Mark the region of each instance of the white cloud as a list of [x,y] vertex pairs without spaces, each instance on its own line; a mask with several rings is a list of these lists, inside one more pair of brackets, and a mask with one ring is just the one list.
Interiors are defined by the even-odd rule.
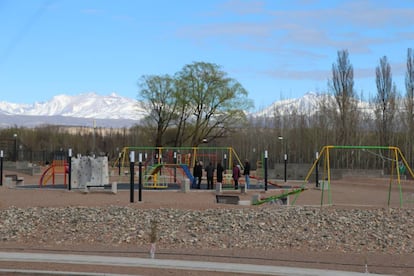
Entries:
[[270,70],[263,72],[265,74],[274,78],[280,79],[297,80],[308,79],[312,80],[321,81],[327,80],[330,76],[331,72],[328,70],[287,70],[286,68],[282,68],[280,69]]
[[[371,45],[393,41],[401,36],[398,30],[403,31],[403,29],[391,29],[395,27],[409,26],[414,13],[414,9],[407,9],[387,7],[382,7],[371,1],[347,1],[342,5],[320,9],[306,9],[299,6],[295,9],[285,10],[265,10],[264,2],[232,0],[218,7],[218,10],[222,12],[222,17],[230,18],[234,15],[253,13],[261,16],[259,21],[238,17],[233,21],[224,20],[220,23],[220,18],[216,18],[215,23],[196,24],[185,27],[178,31],[179,35],[193,39],[207,39],[226,36],[228,42],[240,36],[246,36],[252,39],[259,39],[263,37],[267,37],[281,44],[289,44],[294,47],[331,47],[335,49],[341,49],[346,48],[353,52],[362,53],[369,53]],[[411,35],[408,30],[406,36]],[[384,27],[388,29],[381,32]]]

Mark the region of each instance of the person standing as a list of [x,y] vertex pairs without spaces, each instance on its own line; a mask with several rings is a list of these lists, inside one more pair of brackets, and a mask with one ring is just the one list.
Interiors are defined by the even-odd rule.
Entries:
[[217,165],[216,172],[217,175],[216,176],[217,185],[219,184],[221,185],[223,181],[223,176],[224,168],[221,163],[220,160]]
[[246,159],[245,161],[243,174],[245,177],[246,189],[249,189],[250,187],[250,164],[248,160]]
[[194,182],[197,182],[197,189],[199,189],[201,188],[202,170],[202,165],[201,161],[198,161],[194,167],[193,170]]
[[205,169],[207,178],[207,189],[213,189],[214,170],[215,170],[214,166],[213,166],[212,162],[209,162]]
[[240,177],[241,172],[240,171],[239,167],[235,164],[233,164],[232,175],[232,177],[234,181],[234,186],[237,191],[238,188],[238,181]]

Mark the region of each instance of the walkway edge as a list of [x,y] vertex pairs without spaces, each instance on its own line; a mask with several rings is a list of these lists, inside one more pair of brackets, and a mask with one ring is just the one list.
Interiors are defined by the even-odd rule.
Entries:
[[[141,267],[159,269],[172,269],[189,270],[238,273],[267,275],[288,276],[357,276],[368,275],[365,273],[351,272],[332,270],[311,269],[303,268],[298,268],[279,266],[259,265],[235,263],[207,262],[195,261],[164,259],[134,258],[132,257],[120,257],[89,255],[60,254],[38,253],[0,252],[0,261],[21,262],[45,262],[54,263],[77,264],[90,265],[113,266]],[[371,276],[380,276],[379,274],[368,274]],[[381,276],[387,276],[382,274]]]

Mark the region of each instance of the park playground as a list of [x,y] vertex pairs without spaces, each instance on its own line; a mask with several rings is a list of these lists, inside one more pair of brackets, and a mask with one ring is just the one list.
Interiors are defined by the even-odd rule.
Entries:
[[[380,197],[376,204],[389,206],[393,205],[404,206],[413,206],[414,196],[412,189],[412,172],[401,151],[395,147],[385,147],[395,156],[391,162],[391,175],[371,177],[346,176],[341,179],[334,179],[330,166],[330,151],[350,148],[341,146],[326,146],[321,149],[318,159],[311,165],[305,180],[290,179],[286,182],[281,179],[275,178],[270,169],[269,177],[265,180],[265,159],[263,153],[252,166],[250,195],[255,192],[261,194],[257,203],[272,203],[283,197],[290,197],[290,205],[303,203],[302,197],[307,198],[304,194],[318,193],[320,199],[309,202],[305,199],[306,204],[317,205],[327,205],[342,204],[346,205],[354,199],[360,198],[355,204],[363,205],[368,202],[354,191],[357,184],[360,188],[378,186],[378,189],[371,191],[370,196],[377,198],[379,190],[384,190],[386,194]],[[134,151],[137,157],[134,168],[135,188],[138,182],[138,164],[142,165],[142,188],[146,190],[179,190],[187,179],[191,186],[193,182],[192,169],[196,161],[201,161],[204,165],[211,161],[215,166],[220,161],[225,169],[223,185],[223,193],[241,193],[239,191],[235,191],[231,177],[231,170],[232,164],[238,164],[243,171],[244,162],[231,147],[172,148],[130,147],[125,147],[120,154],[118,159],[112,161],[109,169],[111,182],[117,182],[121,190],[123,184],[127,189],[130,178],[130,168],[129,159],[130,153]],[[67,177],[68,163],[62,160],[59,162],[55,161],[42,170],[42,174],[36,181],[41,188],[56,187],[67,188],[68,181]],[[314,178],[319,166],[319,180],[315,185]],[[334,196],[337,189],[343,190],[341,196]],[[25,187],[31,186],[28,181],[29,177],[25,175],[26,181]],[[244,178],[241,176],[240,184],[244,185]],[[204,176],[202,190],[206,188]],[[368,147],[351,147],[363,150]],[[369,147],[370,149],[378,149],[378,147]],[[401,172],[401,164],[405,170]],[[265,184],[270,191],[266,191]]]

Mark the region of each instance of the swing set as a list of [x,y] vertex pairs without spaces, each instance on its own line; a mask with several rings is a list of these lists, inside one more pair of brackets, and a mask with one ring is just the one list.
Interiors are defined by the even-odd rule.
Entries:
[[[323,179],[321,187],[321,199],[320,203],[322,207],[324,202],[325,190],[327,190],[328,196],[328,205],[332,205],[331,180],[330,151],[335,150],[361,150],[365,151],[374,150],[388,150],[391,154],[392,158],[388,159],[392,162],[390,175],[388,191],[388,206],[390,206],[391,196],[391,188],[394,181],[398,185],[399,195],[399,203],[401,208],[403,204],[403,196],[401,182],[401,176],[407,171],[414,179],[414,174],[404,156],[399,148],[394,146],[336,146],[330,145],[328,146],[324,146],[319,153],[318,158],[314,162],[305,179],[304,182],[307,183],[310,177],[318,165],[321,159],[323,158]],[[299,193],[295,198],[293,202],[295,202]]]

